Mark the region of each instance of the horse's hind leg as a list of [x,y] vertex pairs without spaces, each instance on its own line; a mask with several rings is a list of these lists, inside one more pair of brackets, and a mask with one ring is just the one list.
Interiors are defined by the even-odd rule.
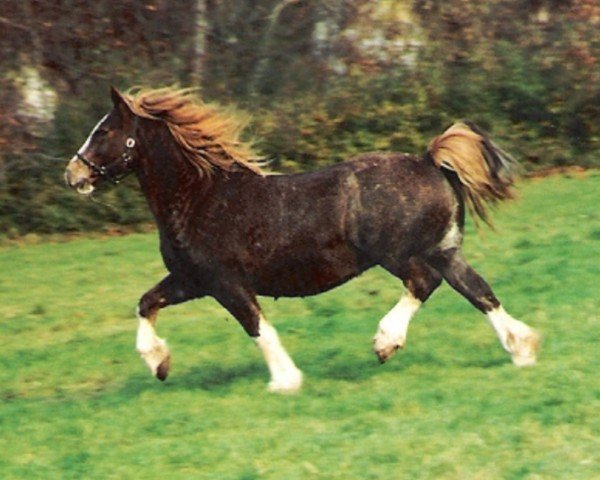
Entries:
[[302,373],[296,366],[280,342],[277,332],[273,326],[267,322],[253,294],[241,288],[232,288],[214,297],[238,320],[249,336],[253,337],[264,357],[271,375],[271,379],[268,385],[268,391],[282,393],[292,393],[300,389],[302,382]]
[[506,312],[492,291],[489,285],[466,262],[457,248],[453,248],[434,255],[430,260],[431,264],[438,270],[449,284],[466,298],[478,309],[485,314],[497,334],[504,349],[511,354],[513,363],[518,366],[534,365],[539,347],[539,336],[535,331],[524,323],[513,318]]
[[388,265],[382,265],[389,271],[402,279],[407,290],[390,312],[387,313],[379,323],[377,332],[374,338],[374,351],[382,364],[393,355],[397,350],[405,345],[408,327],[411,319],[420,307],[440,284],[442,278],[440,274],[418,258],[413,257],[407,263],[400,268]]
[[172,275],[168,275],[158,284],[143,295],[138,304],[137,315],[139,321],[136,342],[136,349],[151,371],[159,380],[166,380],[170,366],[170,352],[164,339],[157,336],[155,327],[159,310],[169,305],[180,303],[193,298],[183,284],[175,279]]

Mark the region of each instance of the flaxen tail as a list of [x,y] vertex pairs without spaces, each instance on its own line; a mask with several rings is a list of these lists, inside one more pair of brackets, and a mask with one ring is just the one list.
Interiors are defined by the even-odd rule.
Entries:
[[442,134],[432,140],[428,148],[427,153],[437,167],[453,172],[459,179],[461,192],[469,210],[474,217],[478,217],[491,226],[486,206],[502,200],[513,198],[512,187],[514,180],[515,160],[495,144],[480,129],[470,122],[465,121],[454,124]]

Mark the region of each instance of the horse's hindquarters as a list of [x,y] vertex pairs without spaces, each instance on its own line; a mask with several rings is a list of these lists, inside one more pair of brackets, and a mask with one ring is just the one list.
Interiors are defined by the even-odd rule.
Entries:
[[376,167],[352,173],[348,183],[353,187],[348,189],[346,201],[345,227],[349,241],[358,250],[378,264],[399,264],[407,261],[410,257],[423,255],[428,251],[435,249],[458,216],[458,201],[449,183],[440,171],[427,162],[391,156],[380,159]]

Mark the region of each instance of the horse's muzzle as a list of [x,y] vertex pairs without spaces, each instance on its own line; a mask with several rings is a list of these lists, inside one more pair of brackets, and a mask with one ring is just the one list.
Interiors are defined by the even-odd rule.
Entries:
[[84,165],[75,157],[73,157],[67,166],[64,176],[66,184],[81,194],[88,195],[94,190],[93,179],[92,173],[88,167]]

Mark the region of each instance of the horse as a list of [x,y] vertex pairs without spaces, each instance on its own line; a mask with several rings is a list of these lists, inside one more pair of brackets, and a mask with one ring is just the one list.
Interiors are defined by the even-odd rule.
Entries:
[[372,152],[309,173],[268,175],[250,143],[240,140],[245,124],[237,115],[201,101],[191,90],[167,88],[141,89],[124,93],[111,86],[112,110],[100,120],[76,154],[68,162],[65,174],[67,184],[82,195],[89,195],[101,184],[118,184],[127,174],[135,175],[157,224],[162,258],[169,274],[138,300],[136,349],[156,379],[165,380],[169,372],[171,355],[165,341],[156,334],[156,322],[160,308],[211,295],[237,320],[262,351],[270,373],[269,391],[289,393],[300,389],[304,377],[282,345],[276,331],[263,315],[256,296],[303,297],[333,289],[377,264],[402,281],[406,289],[395,306],[380,320],[372,345],[381,364],[405,345],[410,319],[444,280],[486,316],[516,366],[534,365],[539,347],[539,335],[534,329],[509,315],[484,279],[466,261],[461,253],[466,211],[489,224],[488,206],[512,197],[515,161],[472,122],[457,122],[431,141],[424,155]]

